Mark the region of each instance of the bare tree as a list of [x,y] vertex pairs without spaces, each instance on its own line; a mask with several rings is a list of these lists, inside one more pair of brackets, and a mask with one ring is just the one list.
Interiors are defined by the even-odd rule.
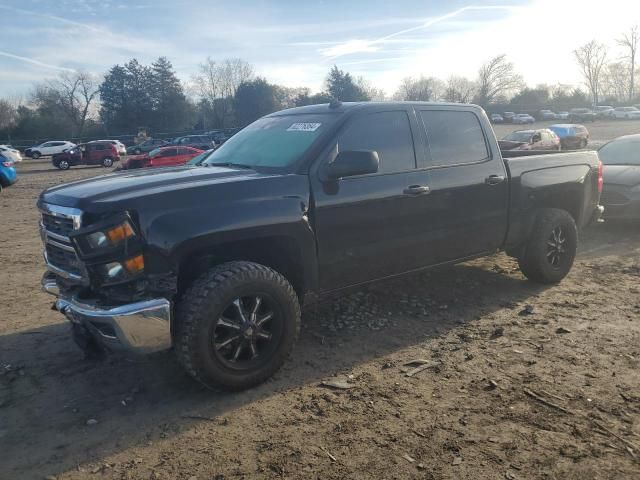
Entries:
[[0,99],[0,130],[8,129],[13,126],[16,118],[16,110],[11,102],[5,99]]
[[226,59],[219,63],[208,57],[205,62],[199,65],[199,73],[192,78],[198,95],[211,107],[214,117],[214,124],[224,126],[225,120],[231,109],[231,101],[241,83],[252,78],[254,74],[253,67],[244,60],[237,58]]
[[476,83],[464,77],[456,76],[452,76],[447,79],[443,96],[443,100],[447,102],[458,103],[470,103],[477,92],[477,87]]
[[613,97],[620,101],[625,99],[629,93],[629,74],[627,66],[624,62],[615,62],[607,64],[603,77],[602,93],[607,97]]
[[444,92],[444,85],[442,81],[434,77],[428,77],[420,76],[419,78],[405,77],[402,81],[398,89],[394,95],[394,99],[408,101],[436,101],[440,100]]
[[383,89],[378,88],[374,86],[367,80],[361,76],[358,76],[355,80],[356,85],[360,88],[371,101],[386,101],[386,95]]
[[624,34],[621,38],[617,40],[617,44],[627,49],[627,53],[625,57],[629,63],[628,100],[633,99],[635,94],[635,80],[636,58],[637,50],[640,39],[640,33],[636,24],[635,26],[631,27],[629,32]]
[[523,87],[524,83],[522,78],[515,70],[513,63],[509,62],[505,54],[501,54],[491,59],[482,65],[478,73],[478,77],[477,84],[478,88],[477,93],[477,103],[484,105],[495,102],[498,97],[506,97],[515,91]]
[[62,113],[69,119],[75,130],[75,136],[82,137],[87,119],[94,113],[92,110],[98,97],[99,91],[99,83],[95,76],[87,72],[78,71],[76,72],[67,72],[63,73],[57,78],[46,82],[36,88],[35,97],[42,98],[46,97],[55,103]]
[[585,84],[588,88],[594,104],[598,103],[601,89],[607,53],[605,45],[593,40],[574,50],[574,54],[579,67],[584,78]]

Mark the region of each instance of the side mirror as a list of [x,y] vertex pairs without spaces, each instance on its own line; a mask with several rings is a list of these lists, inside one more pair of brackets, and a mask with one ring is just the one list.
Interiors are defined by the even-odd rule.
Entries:
[[343,151],[338,154],[333,162],[327,166],[327,176],[331,179],[336,179],[344,177],[374,173],[378,172],[379,162],[379,158],[376,151]]

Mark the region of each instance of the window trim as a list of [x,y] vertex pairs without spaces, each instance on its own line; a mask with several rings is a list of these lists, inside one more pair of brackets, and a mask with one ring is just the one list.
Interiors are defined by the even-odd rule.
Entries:
[[[425,160],[426,164],[423,170],[439,169],[462,166],[477,165],[490,162],[494,160],[494,153],[488,140],[484,125],[480,118],[475,111],[466,109],[446,108],[436,107],[432,108],[416,108],[416,117],[423,129],[426,154]],[[421,112],[432,112],[434,111],[441,112],[449,112],[468,113],[473,115],[477,120],[484,139],[485,147],[488,156],[480,160],[469,162],[461,162],[453,164],[438,164],[434,163],[433,157],[430,146],[429,132],[425,124]]]
[[339,150],[336,153],[336,145],[338,147],[340,135],[346,131],[353,123],[367,116],[383,113],[403,112],[406,115],[414,157],[414,167],[409,169],[400,170],[392,172],[378,172],[367,174],[349,176],[340,180],[347,180],[379,176],[405,174],[419,171],[420,169],[416,147],[417,147],[411,119],[411,111],[406,108],[390,107],[385,109],[370,111],[364,111],[350,117],[341,125],[329,147],[329,153],[323,163],[325,167],[334,160]]

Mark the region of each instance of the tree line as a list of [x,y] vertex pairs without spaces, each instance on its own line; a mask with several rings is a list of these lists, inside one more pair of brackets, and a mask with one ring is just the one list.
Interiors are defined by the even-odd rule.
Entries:
[[141,127],[153,133],[198,131],[245,126],[261,116],[285,108],[339,100],[344,101],[395,100],[476,103],[491,111],[506,109],[531,112],[544,108],[560,110],[603,103],[614,104],[640,102],[637,83],[637,50],[640,32],[633,26],[616,41],[622,57],[611,57],[605,45],[594,40],[579,47],[572,53],[583,79],[585,89],[563,85],[539,85],[529,88],[513,63],[503,54],[490,59],[480,67],[475,78],[452,76],[444,80],[434,76],[409,77],[402,79],[396,92],[389,96],[362,77],[356,77],[334,65],[328,72],[322,92],[312,93],[307,87],[293,88],[275,84],[256,74],[253,66],[241,59],[233,58],[217,61],[207,58],[188,82],[181,82],[167,57],[160,57],[147,66],[133,58],[125,64],[112,66],[101,79],[87,72],[68,72],[35,85],[26,100],[13,98],[0,99],[0,139],[89,138],[135,134]]

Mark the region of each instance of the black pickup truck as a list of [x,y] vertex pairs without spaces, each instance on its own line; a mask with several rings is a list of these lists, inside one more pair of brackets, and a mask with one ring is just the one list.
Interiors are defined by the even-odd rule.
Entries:
[[535,282],[558,283],[570,272],[576,252],[578,229],[599,218],[602,169],[596,152],[582,152],[503,159],[484,110],[469,104],[387,103],[337,103],[294,108],[263,117],[228,140],[200,166],[186,166],[117,173],[50,188],[38,200],[47,271],[42,280],[44,290],[57,296],[55,307],[71,321],[74,338],[89,351],[96,348],[149,352],[172,348],[188,373],[205,385],[241,389],[263,382],[281,366],[294,344],[300,328],[301,304],[318,295],[442,264],[459,262],[503,250],[517,258],[523,274]]

